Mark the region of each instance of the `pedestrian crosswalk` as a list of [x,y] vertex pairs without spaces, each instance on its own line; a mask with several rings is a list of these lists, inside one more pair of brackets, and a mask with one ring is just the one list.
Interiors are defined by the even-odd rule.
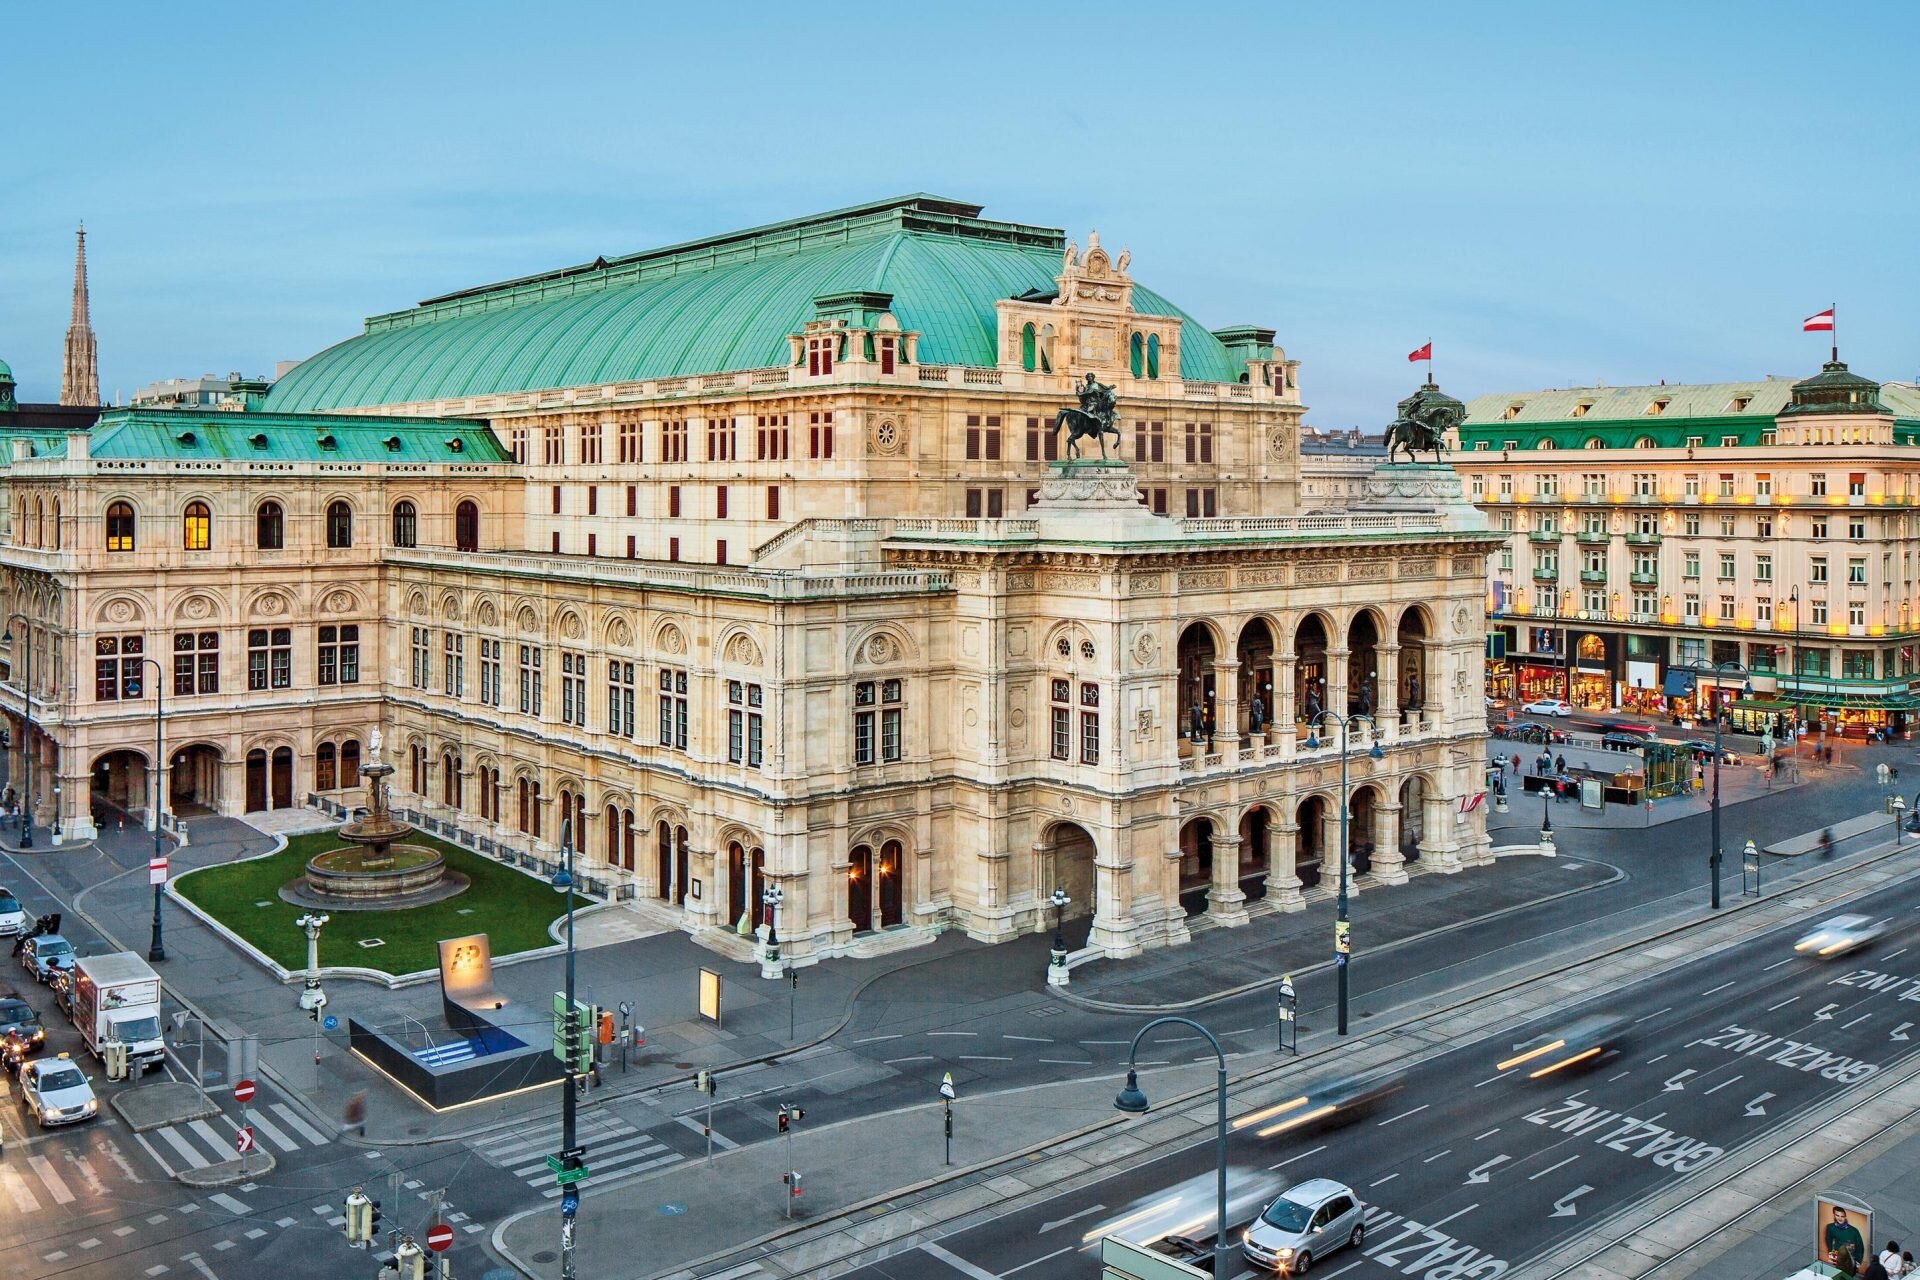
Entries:
[[45,1208],[59,1208],[74,1204],[77,1200],[100,1201],[110,1194],[108,1182],[137,1184],[145,1180],[128,1160],[117,1139],[103,1136],[82,1149],[49,1149],[24,1156],[12,1155],[0,1164],[0,1213],[9,1207],[20,1213],[33,1213]]
[[[185,1169],[201,1168],[236,1158],[235,1136],[239,1128],[238,1121],[225,1114],[163,1126],[135,1135],[136,1140],[170,1177]],[[248,1120],[254,1130],[257,1148],[271,1152],[294,1153],[308,1146],[326,1146],[332,1139],[285,1103],[271,1102],[253,1109]]]
[[[685,1159],[652,1134],[640,1132],[631,1124],[613,1115],[590,1113],[580,1118],[576,1126],[577,1142],[587,1148],[588,1186],[600,1188]],[[521,1128],[471,1142],[469,1146],[487,1162],[505,1170],[549,1200],[562,1194],[545,1159],[561,1149],[558,1129],[542,1129],[530,1133]]]

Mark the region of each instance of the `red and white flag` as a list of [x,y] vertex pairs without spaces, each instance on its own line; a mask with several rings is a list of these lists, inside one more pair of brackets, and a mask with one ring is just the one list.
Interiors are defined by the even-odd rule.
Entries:
[[1484,790],[1469,796],[1463,796],[1459,803],[1459,814],[1463,817],[1479,808],[1485,799],[1486,793]]
[[1803,323],[1803,331],[1832,331],[1835,327],[1835,312],[1834,308],[1829,309],[1806,318]]
[[1409,362],[1416,362],[1422,360],[1431,360],[1431,340],[1420,348],[1411,352],[1407,357]]

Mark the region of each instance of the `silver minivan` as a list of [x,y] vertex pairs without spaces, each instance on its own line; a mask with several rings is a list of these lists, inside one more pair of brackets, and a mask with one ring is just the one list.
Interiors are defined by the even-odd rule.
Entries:
[[1243,1238],[1243,1253],[1255,1266],[1295,1276],[1307,1274],[1313,1263],[1343,1246],[1361,1247],[1365,1239],[1364,1206],[1350,1187],[1330,1179],[1318,1178],[1298,1184],[1279,1195],[1248,1227]]

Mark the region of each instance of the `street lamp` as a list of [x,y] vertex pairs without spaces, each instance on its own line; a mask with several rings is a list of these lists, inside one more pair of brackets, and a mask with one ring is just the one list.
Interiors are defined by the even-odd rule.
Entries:
[[[24,680],[22,686],[22,708],[23,726],[22,743],[25,768],[25,786],[21,800],[21,849],[32,849],[33,769],[34,741],[31,715],[33,642],[30,627],[22,627],[25,644]],[[11,648],[15,639],[9,626],[0,637],[0,642]],[[19,614],[24,625],[28,620],[25,614]]]
[[1891,810],[1895,819],[1895,843],[1897,849],[1903,839],[1904,829],[1903,819],[1907,806],[1903,797],[1897,794],[1892,797],[1890,804]]
[[1377,761],[1385,758],[1379,743],[1379,726],[1370,714],[1356,713],[1343,716],[1329,709],[1308,721],[1309,733],[1305,745],[1308,750],[1317,750],[1321,744],[1313,729],[1330,719],[1340,724],[1340,804],[1339,819],[1340,871],[1335,939],[1335,960],[1338,972],[1337,1034],[1343,1036],[1348,1033],[1349,960],[1350,950],[1349,907],[1349,735],[1352,722],[1363,719],[1371,728],[1373,743],[1367,755]]
[[[572,1026],[575,1018],[575,932],[572,819],[567,817],[561,820],[560,835],[563,859],[550,881],[552,888],[566,897],[566,939],[564,1001],[566,1025]],[[564,1064],[561,1173],[570,1173],[577,1163],[576,1089],[574,1056],[568,1053]],[[575,1280],[575,1215],[579,1201],[570,1193],[573,1183],[561,1184],[562,1218],[561,1255],[563,1280]]]
[[783,892],[777,884],[768,884],[763,889],[761,900],[767,912],[767,936],[762,965],[762,978],[777,978],[782,976],[779,945],[776,929],[776,912],[783,899]]
[[[1711,883],[1711,909],[1718,910],[1721,905],[1720,881],[1723,853],[1721,845],[1721,811],[1720,776],[1723,715],[1710,693],[1708,702],[1714,714],[1713,765],[1713,791],[1711,801],[1711,848],[1710,861]],[[1746,669],[1737,662],[1727,661],[1714,664],[1712,670],[1717,673],[1730,670],[1746,676]]]
[[304,988],[299,999],[299,1007],[315,1019],[328,1002],[318,976],[318,941],[321,930],[331,918],[327,915],[307,912],[294,922],[305,932],[308,944],[308,964]]
[[1227,1067],[1224,1054],[1216,1037],[1202,1025],[1187,1018],[1170,1016],[1157,1018],[1145,1025],[1134,1037],[1129,1052],[1126,1084],[1115,1100],[1116,1109],[1129,1114],[1145,1114],[1151,1105],[1139,1085],[1135,1063],[1139,1043],[1149,1031],[1163,1024],[1180,1024],[1200,1032],[1213,1048],[1218,1061],[1217,1094],[1217,1227],[1212,1274],[1216,1277],[1225,1277],[1232,1273],[1227,1227]]
[[1055,932],[1050,952],[1047,981],[1051,985],[1064,985],[1068,982],[1067,957],[1063,926],[1064,911],[1070,902],[1070,897],[1063,888],[1055,887],[1048,901],[1055,913]]
[[[154,667],[156,702],[152,805],[153,813],[153,858],[156,863],[163,857],[161,811],[164,761],[163,736],[164,686],[165,672],[156,658],[142,657],[142,664]],[[165,960],[162,919],[163,884],[157,880],[153,886],[153,902],[148,959],[156,962]]]

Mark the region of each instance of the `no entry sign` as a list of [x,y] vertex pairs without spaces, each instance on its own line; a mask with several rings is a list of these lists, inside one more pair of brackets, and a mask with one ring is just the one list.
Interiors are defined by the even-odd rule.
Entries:
[[149,879],[150,885],[163,885],[167,879],[169,866],[167,856],[149,858]]
[[427,1233],[425,1239],[428,1248],[436,1252],[443,1252],[450,1247],[454,1239],[454,1232],[450,1225],[443,1223],[434,1225]]
[[247,1078],[237,1082],[233,1088],[233,1095],[236,1101],[243,1104],[250,1102],[255,1095],[255,1083]]
[[243,1155],[254,1148],[254,1131],[252,1127],[248,1126],[239,1129],[236,1134],[236,1149],[238,1153]]

